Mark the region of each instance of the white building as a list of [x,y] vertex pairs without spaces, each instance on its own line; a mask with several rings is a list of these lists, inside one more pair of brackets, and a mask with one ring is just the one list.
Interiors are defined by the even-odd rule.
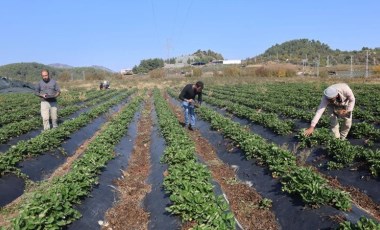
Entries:
[[223,60],[223,64],[241,64],[241,60]]
[[121,69],[120,73],[123,75],[132,75],[133,73],[132,69]]

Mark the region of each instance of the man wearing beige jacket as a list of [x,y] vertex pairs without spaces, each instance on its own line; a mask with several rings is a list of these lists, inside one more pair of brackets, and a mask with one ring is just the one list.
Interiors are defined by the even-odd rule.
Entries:
[[[344,83],[339,83],[330,86],[324,90],[324,94],[322,97],[320,104],[314,117],[309,128],[305,130],[304,134],[309,137],[314,131],[315,127],[326,108],[327,108],[327,112],[330,119],[330,124],[331,130],[336,138],[346,139],[352,124],[352,112],[354,108],[355,104],[355,99],[354,95],[352,91],[348,85]],[[339,125],[338,118],[342,118],[344,121],[340,132]]]

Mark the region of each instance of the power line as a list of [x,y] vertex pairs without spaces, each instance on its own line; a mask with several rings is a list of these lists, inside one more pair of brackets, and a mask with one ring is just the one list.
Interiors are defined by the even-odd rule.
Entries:
[[191,0],[189,5],[188,6],[186,10],[185,17],[179,31],[178,36],[179,40],[178,38],[179,41],[182,36],[182,32],[188,17],[190,11],[191,5],[192,7],[193,0]]
[[151,3],[153,17],[154,31],[155,29],[156,38],[158,38],[158,27],[156,22],[157,22],[156,18],[155,9],[154,5],[153,0],[150,1]]

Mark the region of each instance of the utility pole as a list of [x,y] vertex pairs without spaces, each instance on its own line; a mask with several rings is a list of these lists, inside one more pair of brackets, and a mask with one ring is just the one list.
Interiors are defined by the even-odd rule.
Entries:
[[170,49],[172,48],[170,42],[168,38],[166,41],[167,56],[167,58],[169,63],[167,64],[170,64]]
[[318,59],[316,63],[317,67],[317,77],[319,77],[319,73],[320,59],[320,54],[318,54]]
[[366,68],[365,77],[368,77],[369,76],[368,65],[368,51],[367,49],[366,56]]
[[351,54],[351,59],[350,72],[350,76],[352,79],[353,75],[353,57]]
[[277,57],[276,62],[279,63],[278,53],[277,51],[277,55],[276,59]]
[[302,71],[304,75],[305,65],[305,59],[303,59],[302,62]]
[[307,55],[306,53],[306,58],[302,60],[303,66],[303,75],[305,71],[305,67],[307,66],[308,58],[307,60]]
[[327,57],[326,66],[329,67],[329,54]]

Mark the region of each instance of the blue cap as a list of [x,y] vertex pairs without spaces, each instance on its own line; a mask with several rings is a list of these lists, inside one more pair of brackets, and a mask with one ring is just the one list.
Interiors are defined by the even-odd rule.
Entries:
[[331,86],[327,88],[324,91],[324,95],[329,99],[335,98],[338,94],[338,90],[335,87]]

